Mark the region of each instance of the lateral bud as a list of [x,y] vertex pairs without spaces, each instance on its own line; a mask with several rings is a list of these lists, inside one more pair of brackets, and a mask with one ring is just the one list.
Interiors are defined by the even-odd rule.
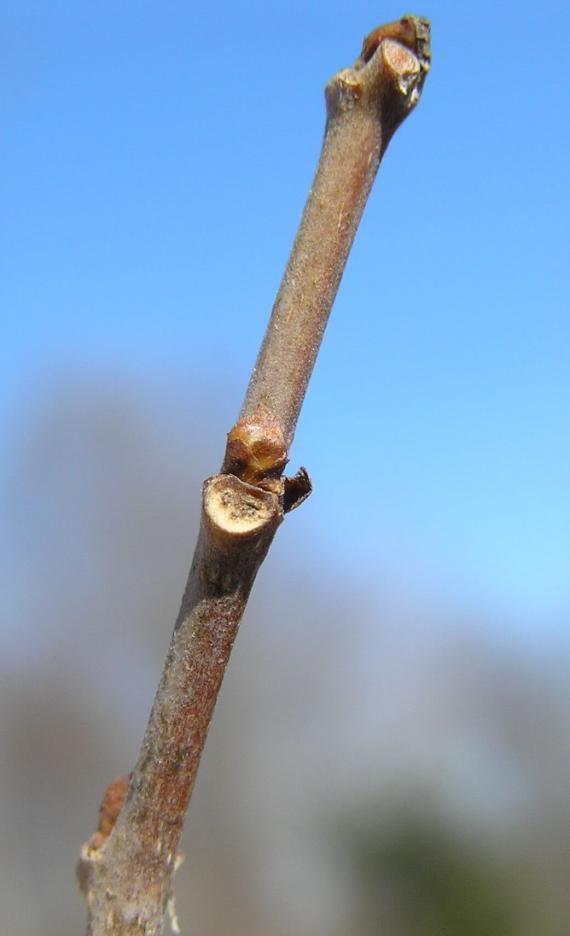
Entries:
[[225,458],[222,472],[234,475],[241,480],[251,484],[258,484],[267,479],[280,477],[288,461],[286,444],[280,424],[265,405],[259,404],[251,415],[237,422],[228,434]]

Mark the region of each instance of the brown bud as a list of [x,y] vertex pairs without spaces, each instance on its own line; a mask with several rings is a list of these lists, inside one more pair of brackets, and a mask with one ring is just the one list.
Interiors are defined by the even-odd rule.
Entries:
[[380,44],[385,39],[391,39],[399,42],[422,59],[430,59],[429,42],[429,33],[430,29],[428,21],[411,15],[406,15],[399,20],[377,28],[365,38],[360,58],[365,62],[369,61]]
[[251,416],[238,421],[228,434],[223,471],[235,475],[243,481],[255,484],[267,478],[280,476],[288,460],[285,440],[280,426],[267,407],[260,404]]
[[97,849],[104,843],[111,833],[124,803],[131,775],[127,774],[116,778],[106,789],[99,811],[99,819],[97,831],[92,837],[89,843],[90,848]]

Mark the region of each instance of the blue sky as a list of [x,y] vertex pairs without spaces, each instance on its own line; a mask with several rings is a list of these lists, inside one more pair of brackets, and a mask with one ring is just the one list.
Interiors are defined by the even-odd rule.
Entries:
[[[490,3],[463,5],[435,0],[413,11],[433,19],[433,65],[420,106],[395,137],[384,160],[341,287],[298,430],[291,463],[309,467],[317,492],[283,534],[294,537],[318,528],[320,559],[343,554],[351,565],[401,579],[405,588],[423,582],[540,627],[565,620],[570,603],[570,499],[568,233],[569,220],[566,4]],[[0,304],[3,334],[0,375],[0,450],[6,454],[25,415],[70,373],[121,373],[144,384],[165,377],[192,391],[199,386],[222,399],[226,431],[237,413],[313,173],[324,127],[323,87],[330,75],[356,58],[365,32],[407,11],[389,3],[278,3],[78,2],[4,2],[0,110],[3,133],[0,184]]]

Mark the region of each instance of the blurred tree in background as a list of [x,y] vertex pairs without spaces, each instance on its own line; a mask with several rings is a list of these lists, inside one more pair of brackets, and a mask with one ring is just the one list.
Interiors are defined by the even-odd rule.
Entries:
[[387,817],[384,825],[373,821],[351,843],[352,864],[359,908],[352,930],[355,936],[369,936],[383,932],[405,936],[491,936],[514,936],[522,931],[517,923],[516,900],[511,881],[486,855],[473,849],[447,828],[423,815],[414,818],[413,811],[410,815],[401,814],[399,820]]

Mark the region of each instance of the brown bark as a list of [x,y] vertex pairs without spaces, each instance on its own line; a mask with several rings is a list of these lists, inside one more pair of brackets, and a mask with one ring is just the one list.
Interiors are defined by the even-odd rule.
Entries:
[[99,830],[83,848],[79,868],[79,880],[88,904],[88,936],[160,936],[171,897],[179,838],[220,685],[252,584],[284,515],[310,493],[310,483],[303,469],[293,478],[282,477],[301,405],[354,236],[380,161],[395,130],[417,103],[429,64],[429,23],[411,16],[371,32],[355,65],[338,73],[327,86],[327,124],[319,165],[239,420],[229,434],[222,473],[205,482],[199,539],[184,596],[140,753],[121,809],[127,778],[113,783],[103,803]]

